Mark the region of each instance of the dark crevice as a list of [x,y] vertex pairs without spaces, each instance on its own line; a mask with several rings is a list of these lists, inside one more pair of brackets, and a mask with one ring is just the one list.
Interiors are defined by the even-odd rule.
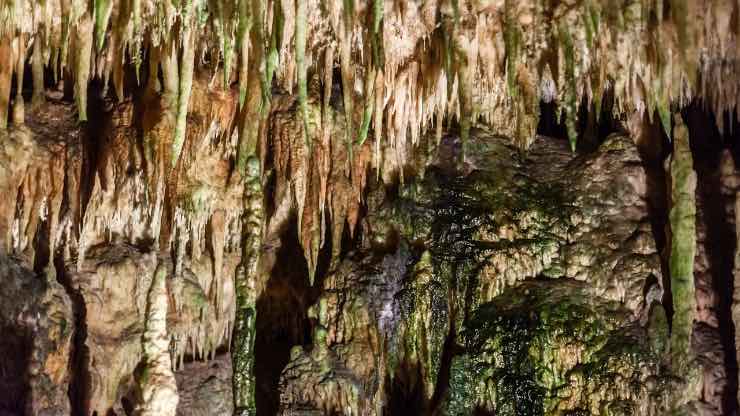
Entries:
[[72,416],[87,416],[88,412],[91,381],[89,365],[89,350],[86,345],[87,333],[87,313],[85,301],[79,289],[75,288],[66,270],[61,253],[57,253],[54,260],[57,276],[57,280],[64,288],[72,303],[74,318],[74,331],[70,356],[70,383],[68,389],[68,395],[70,402]]
[[33,246],[34,250],[33,267],[34,272],[39,274],[43,273],[49,264],[50,254],[50,223],[47,218],[39,223],[36,234],[34,235]]
[[308,317],[308,308],[316,302],[321,293],[322,282],[327,270],[331,251],[330,237],[327,235],[327,243],[321,251],[314,286],[309,286],[308,267],[302,248],[297,239],[297,221],[293,216],[281,237],[281,245],[277,254],[277,261],[263,292],[257,300],[257,316],[254,367],[256,386],[255,394],[256,398],[257,416],[269,416],[277,414],[279,409],[279,391],[278,386],[282,370],[288,364],[292,347],[298,345],[308,346],[311,342],[311,323]]
[[736,247],[735,223],[729,217],[733,211],[726,208],[734,206],[734,199],[722,194],[721,190],[722,186],[720,174],[720,155],[726,147],[725,138],[720,135],[713,115],[704,111],[695,102],[684,111],[684,117],[688,128],[692,153],[694,157],[694,167],[697,173],[697,217],[705,226],[705,237],[703,242],[708,263],[708,272],[711,277],[711,285],[717,300],[716,311],[719,327],[719,334],[724,352],[724,362],[727,384],[722,395],[723,414],[734,414],[738,408],[737,397],[738,365],[736,355],[734,328],[732,317],[732,299],[734,288],[734,258]]
[[567,140],[567,130],[565,124],[564,119],[558,119],[556,109],[556,102],[551,102],[547,103],[543,101],[540,101],[540,111],[538,124],[536,133],[539,135],[566,140]]
[[[577,151],[582,152],[591,152],[597,149],[605,140],[612,133],[624,130],[613,114],[614,96],[612,90],[606,90],[601,99],[601,104],[598,113],[594,102],[589,102],[588,98],[584,96],[578,106],[576,128],[577,138]],[[568,140],[568,133],[566,125],[566,111],[561,107],[560,117],[558,117],[557,105],[554,101],[547,103],[540,100],[539,107],[539,117],[536,134],[566,141]]]
[[[439,413],[439,409],[450,387],[450,382],[452,363],[454,356],[460,353],[462,348],[457,345],[456,340],[456,331],[454,325],[451,325],[449,333],[445,341],[440,362],[440,368],[434,393],[431,400],[430,407],[430,414],[435,414]],[[454,316],[451,316],[451,322],[455,322]]]
[[[661,272],[661,284],[664,290],[662,301],[669,322],[673,315],[673,309],[670,282],[668,239],[669,235],[669,180],[664,165],[672,149],[672,144],[656,113],[651,119],[645,114],[642,121],[642,126],[639,137],[634,137],[646,177],[646,200],[652,235],[660,258]],[[650,289],[647,284],[645,289]]]
[[[85,134],[83,135],[82,158],[82,163],[80,175],[80,219],[84,218],[85,212],[93,191],[100,156],[103,152],[106,136],[106,121],[110,119],[106,114],[104,102],[101,96],[102,86],[102,82],[96,79],[90,83],[88,90],[88,121],[83,124],[85,128]],[[105,189],[106,185],[103,177],[100,177],[101,184]]]
[[391,383],[390,377],[386,381],[386,385],[390,387],[388,394],[388,400],[386,404],[386,411],[388,415],[397,416],[415,414],[429,414],[429,404],[424,396],[421,368],[417,365],[410,366],[405,363],[401,363],[394,376]]
[[28,372],[32,347],[32,338],[25,330],[16,326],[0,327],[0,356],[4,357],[0,362],[0,414],[17,415],[24,415],[30,394],[29,377]]

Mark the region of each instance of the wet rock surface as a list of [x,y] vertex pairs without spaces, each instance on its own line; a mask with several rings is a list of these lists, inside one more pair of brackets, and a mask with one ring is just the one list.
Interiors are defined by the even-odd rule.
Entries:
[[[732,388],[727,322],[731,319],[729,299],[720,296],[717,269],[730,276],[727,261],[720,267],[711,245],[723,240],[713,219],[732,217],[738,180],[729,154],[724,155],[721,169],[700,170],[697,202],[696,314],[687,373],[675,374],[670,365],[670,307],[649,206],[651,179],[647,177],[637,147],[627,135],[612,134],[595,151],[572,153],[565,140],[539,136],[526,152],[485,128],[473,128],[463,160],[458,136],[449,134],[416,161],[404,183],[387,187],[365,173],[369,190],[361,201],[350,195],[367,184],[352,182],[337,169],[333,191],[324,196],[333,208],[324,213],[297,204],[320,197],[315,178],[298,183],[290,180],[292,170],[303,171],[299,138],[284,128],[264,184],[266,222],[255,270],[260,276],[248,286],[257,316],[253,345],[255,402],[259,414],[543,414],[664,414],[673,410],[717,416],[729,408]],[[229,162],[231,144],[217,133],[226,116],[217,114],[191,120],[196,133],[184,150],[189,159],[174,181],[162,163],[167,154],[139,134],[134,109],[126,104],[109,108],[103,136],[106,149],[90,160],[89,129],[73,130],[68,107],[49,102],[49,116],[67,120],[71,133],[48,143],[50,119],[31,119],[28,129],[13,134],[3,156],[14,201],[1,206],[12,220],[5,222],[11,256],[0,261],[8,286],[0,320],[5,337],[0,348],[25,358],[4,365],[2,382],[9,399],[0,399],[0,409],[9,414],[143,414],[145,400],[170,391],[167,410],[182,415],[234,413],[230,345],[234,319],[235,277],[242,266],[241,212],[244,183]],[[157,362],[147,341],[164,335],[176,383],[147,383]],[[158,268],[166,272],[164,291],[158,291],[157,316],[167,315],[149,335],[152,285]],[[278,116],[290,120],[291,99],[285,96]],[[154,132],[168,125],[164,118],[146,121]],[[67,174],[43,168],[63,162]],[[714,202],[712,189],[722,196],[721,204]],[[90,182],[82,172],[95,172]]]
[[[462,169],[454,162],[455,137],[442,142],[437,160],[422,179],[401,186],[396,195],[379,190],[369,195],[362,247],[328,272],[321,299],[313,306],[315,323],[311,347],[295,347],[281,380],[282,415],[294,411],[365,414],[397,413],[414,409],[441,414],[471,414],[482,411],[497,414],[661,414],[685,406],[686,398],[675,392],[699,391],[694,381],[672,373],[666,362],[668,324],[663,306],[660,258],[652,236],[646,199],[647,179],[636,147],[628,136],[612,135],[593,153],[575,156],[563,142],[540,136],[528,152],[520,152],[505,139],[479,129],[473,133],[472,154]],[[712,406],[696,402],[688,408]]]
[[[575,153],[564,138],[538,136],[527,149],[481,125],[471,129],[463,144],[454,127],[440,128],[441,142],[429,134],[413,138],[416,151],[390,140],[346,146],[346,117],[336,91],[322,103],[320,85],[314,77],[306,109],[311,127],[308,143],[300,127],[301,99],[278,90],[258,126],[241,125],[237,91],[220,90],[203,71],[194,75],[189,115],[177,117],[158,77],[140,94],[117,104],[93,90],[89,122],[77,124],[73,106],[50,95],[23,122],[0,134],[1,238],[0,353],[18,358],[0,362],[0,414],[78,415],[335,414],[555,414],[731,414],[736,405],[738,303],[733,297],[737,272],[735,223],[738,177],[731,152],[697,148],[697,124],[686,117],[689,130],[677,152],[680,117],[674,119],[673,156],[683,156],[681,167],[671,162],[655,177],[644,169],[644,150],[623,133],[600,137]],[[683,185],[688,209],[676,221],[666,213],[680,202],[666,198],[662,219],[654,200],[676,194],[676,178],[692,178],[696,172],[696,190]],[[236,150],[245,143],[236,131],[243,128],[261,151],[246,158]],[[188,128],[174,161],[172,130],[184,119]],[[670,273],[681,265],[680,291]],[[696,258],[687,251],[696,232]],[[661,194],[653,189],[670,176]]]

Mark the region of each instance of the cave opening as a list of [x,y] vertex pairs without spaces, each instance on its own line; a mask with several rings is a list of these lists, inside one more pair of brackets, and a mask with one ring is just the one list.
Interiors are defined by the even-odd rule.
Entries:
[[71,350],[69,360],[70,377],[67,392],[69,398],[71,416],[83,416],[88,414],[88,404],[90,392],[91,378],[89,364],[90,352],[86,343],[87,339],[87,309],[84,298],[80,290],[75,287],[66,271],[62,253],[56,253],[54,260],[57,276],[57,280],[64,288],[72,303],[74,320]]
[[[598,106],[587,97],[582,98],[577,110],[576,124],[577,142],[577,151],[582,152],[595,151],[602,142],[612,133],[626,131],[619,119],[615,118],[613,110],[614,102],[613,90],[609,89],[603,93],[602,101]],[[558,140],[568,141],[568,133],[566,125],[567,113],[564,108],[558,108],[558,104],[554,101],[539,100],[539,114],[536,134]]]
[[32,339],[27,332],[17,327],[2,326],[0,330],[0,356],[13,358],[0,360],[0,408],[0,414],[18,415],[25,414],[27,401],[31,399],[30,395],[29,376],[28,372],[32,347]]
[[726,384],[722,393],[722,402],[724,414],[734,414],[738,407],[737,397],[738,387],[738,366],[735,341],[735,328],[732,315],[732,308],[734,288],[734,262],[737,243],[734,219],[735,197],[724,190],[721,161],[724,152],[736,153],[740,139],[740,127],[735,120],[724,119],[726,130],[722,133],[718,128],[716,115],[708,111],[700,103],[695,101],[683,111],[683,116],[689,132],[691,150],[694,158],[694,168],[697,174],[697,244],[703,245],[706,258],[706,270],[701,261],[695,261],[696,266],[695,276],[697,291],[697,302],[702,303],[701,289],[709,290],[716,299],[710,301],[715,309],[720,341],[724,352],[724,369],[726,373]]
[[281,373],[289,361],[291,349],[295,346],[307,346],[311,344],[311,333],[312,325],[308,315],[308,308],[318,300],[321,293],[322,282],[329,266],[331,251],[331,237],[326,235],[326,244],[320,251],[316,276],[313,286],[309,283],[308,265],[297,237],[297,219],[294,214],[281,234],[281,243],[276,256],[277,261],[270,272],[270,276],[263,291],[257,300],[256,334],[254,350],[255,398],[258,416],[270,416],[278,414],[280,403],[279,391],[278,387]]

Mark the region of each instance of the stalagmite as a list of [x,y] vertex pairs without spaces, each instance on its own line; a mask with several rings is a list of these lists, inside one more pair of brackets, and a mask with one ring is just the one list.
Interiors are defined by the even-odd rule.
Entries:
[[670,223],[671,235],[669,268],[674,312],[673,316],[670,345],[671,349],[671,361],[675,370],[681,372],[687,369],[691,359],[691,339],[695,312],[694,261],[696,250],[696,199],[695,195],[697,179],[693,166],[693,159],[689,145],[688,129],[677,114],[674,118],[675,124],[673,138],[674,147],[670,165],[671,184]]
[[141,391],[142,402],[138,404],[135,414],[141,416],[175,416],[179,399],[170,354],[167,327],[168,298],[166,281],[167,273],[167,267],[161,263],[157,267],[147,298],[146,327],[142,341],[144,356],[144,365],[138,381]]
[[235,276],[236,308],[232,340],[233,346],[231,351],[233,366],[233,384],[235,416],[255,415],[256,409],[254,393],[255,386],[254,369],[254,344],[256,332],[256,301],[263,283],[258,275],[258,268],[261,250],[264,214],[263,209],[263,197],[260,180],[260,164],[258,159],[253,156],[246,161],[246,182],[244,198],[244,209],[242,219],[243,240],[242,245],[243,252],[242,261]]
[[429,400],[433,396],[439,373],[444,340],[449,330],[449,323],[446,309],[440,306],[447,290],[444,283],[439,274],[434,272],[431,254],[426,250],[414,267],[412,277],[406,284],[400,294],[402,309],[402,320],[400,325],[399,338],[395,340],[399,345],[398,360],[408,363],[413,363],[419,367],[420,378],[419,383],[423,393]]

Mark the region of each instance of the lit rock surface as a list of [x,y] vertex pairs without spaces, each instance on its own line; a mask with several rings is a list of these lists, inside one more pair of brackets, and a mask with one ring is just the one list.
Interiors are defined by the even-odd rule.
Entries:
[[740,4],[735,0],[489,0],[366,1],[344,0],[0,0],[0,344],[0,365],[0,413],[97,415],[178,414],[525,414],[735,414],[738,409],[738,269],[736,169],[740,103]]
[[[364,225],[367,239],[362,249],[332,270],[324,280],[326,294],[309,311],[316,321],[311,348],[295,347],[281,380],[282,412],[305,411],[375,414],[423,409],[450,414],[472,414],[476,409],[505,414],[550,414],[620,412],[660,415],[699,395],[699,380],[672,373],[665,365],[669,332],[664,314],[656,316],[662,293],[660,259],[650,234],[644,172],[635,146],[626,136],[612,135],[595,153],[577,157],[566,150],[565,143],[541,137],[522,155],[502,138],[476,130],[470,145],[476,152],[471,164],[462,173],[444,160],[445,153],[454,151],[453,137],[443,144],[439,159],[422,180],[405,185],[398,198],[369,197],[370,212]],[[438,378],[441,371],[448,372],[449,386]],[[709,342],[707,348],[716,352],[717,346]]]
[[233,414],[233,405],[231,389],[232,378],[231,362],[227,354],[219,354],[212,360],[205,362],[194,361],[186,364],[175,374],[179,399],[177,410],[177,416],[229,416]]
[[157,415],[174,416],[176,412],[179,398],[169,350],[169,339],[167,329],[168,295],[166,285],[167,267],[160,264],[155,271],[147,297],[145,330],[143,336],[143,367],[139,382],[142,401],[137,407],[135,414],[143,416],[152,416]]

